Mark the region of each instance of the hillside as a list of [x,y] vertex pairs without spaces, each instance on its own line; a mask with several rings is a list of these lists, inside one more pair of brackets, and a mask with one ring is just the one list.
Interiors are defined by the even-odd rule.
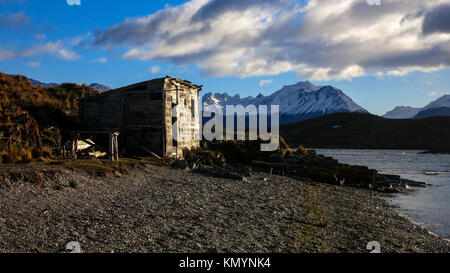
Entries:
[[28,152],[32,147],[43,146],[52,147],[61,145],[61,141],[68,136],[67,131],[76,129],[78,125],[78,99],[82,96],[98,93],[98,91],[85,85],[81,86],[67,83],[56,86],[44,87],[39,85],[35,85],[25,77],[20,75],[14,76],[0,73],[0,149],[3,161],[22,161],[24,157],[31,158]]
[[439,116],[450,116],[450,107],[441,107],[437,108],[433,108],[424,110],[418,113],[415,117],[417,119],[430,117]]
[[417,149],[421,150],[450,151],[450,117],[434,117],[422,119],[386,119],[378,116],[353,113],[338,113],[300,122],[284,125],[280,129],[280,133],[292,147],[301,144],[308,147],[321,148],[391,149]]

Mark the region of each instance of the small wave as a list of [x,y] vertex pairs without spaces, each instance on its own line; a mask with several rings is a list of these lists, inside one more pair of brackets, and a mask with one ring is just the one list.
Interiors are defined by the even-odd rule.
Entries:
[[423,171],[423,174],[428,175],[441,175],[450,174],[450,172],[438,171]]

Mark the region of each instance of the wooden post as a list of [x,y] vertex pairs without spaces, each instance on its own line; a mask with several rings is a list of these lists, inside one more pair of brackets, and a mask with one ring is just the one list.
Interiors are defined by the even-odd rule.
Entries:
[[78,147],[78,134],[75,134],[75,135],[72,142],[72,152],[71,150],[72,157],[73,159],[77,159]]
[[118,145],[118,133],[116,132],[110,132],[109,135],[109,142],[108,151],[110,156],[110,160],[114,161],[112,162],[118,161],[119,154]]
[[109,132],[109,141],[108,150],[109,156],[111,161],[114,161],[114,156],[113,152],[114,154],[113,143],[113,132]]
[[119,160],[119,156],[118,139],[118,133],[116,132],[114,132],[114,149],[115,161],[118,162]]

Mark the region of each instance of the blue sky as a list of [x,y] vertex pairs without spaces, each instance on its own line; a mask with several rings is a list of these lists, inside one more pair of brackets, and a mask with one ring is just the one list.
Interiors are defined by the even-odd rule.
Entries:
[[[155,1],[134,0],[126,1],[81,0],[81,5],[68,5],[66,0],[33,1],[29,0],[0,0],[0,72],[12,74],[22,74],[44,82],[102,83],[112,88],[167,75],[183,78],[204,86],[204,92],[227,92],[231,95],[238,93],[243,96],[269,95],[283,86],[307,79],[318,85],[332,85],[341,89],[363,107],[375,114],[383,114],[398,105],[423,106],[442,95],[450,93],[450,71],[448,67],[450,56],[449,27],[447,22],[436,18],[449,10],[446,1],[429,1],[425,4],[412,0],[405,7],[396,0],[385,0],[382,7],[369,6],[361,0],[346,0],[347,5],[336,7],[338,1],[253,0],[239,1],[231,0]],[[391,23],[393,28],[386,28]]]

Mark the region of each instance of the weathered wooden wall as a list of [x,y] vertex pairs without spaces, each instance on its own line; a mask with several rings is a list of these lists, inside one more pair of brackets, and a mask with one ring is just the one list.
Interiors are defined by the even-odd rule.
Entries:
[[[80,100],[80,121],[82,130],[103,130],[120,131],[119,144],[121,151],[124,147],[127,152],[138,154],[143,152],[142,147],[161,155],[182,157],[183,148],[189,149],[199,147],[200,143],[194,139],[194,133],[198,132],[199,124],[198,95],[201,88],[182,80],[167,77],[125,87],[98,95],[84,98]],[[177,104],[185,104],[189,110],[184,113],[178,113],[178,115],[192,115],[193,106],[195,115],[192,120],[191,124],[179,130],[188,130],[192,135],[192,139],[174,142],[172,138],[172,107]]]
[[121,132],[119,143],[121,151],[124,147],[127,152],[131,152],[137,154],[143,152],[141,146],[160,154],[163,152],[162,141],[162,115],[163,111],[162,106],[162,80],[156,80],[123,88],[95,96],[83,98],[80,102],[80,119],[82,130],[116,130]]
[[[200,125],[198,99],[200,89],[181,81],[172,80],[168,79],[165,84],[165,119],[166,135],[165,139],[166,143],[166,156],[172,156],[183,157],[183,149],[190,149],[200,147],[200,141],[196,140],[194,135],[198,132]],[[172,106],[179,104],[184,104],[187,111],[177,113],[177,120],[181,119],[183,115],[192,115],[192,111],[194,110],[195,116],[193,116],[190,125],[184,126],[180,126],[179,131],[186,131],[190,134],[190,138],[179,140],[174,144],[172,132],[173,127]],[[192,100],[194,100],[194,104],[192,104]]]

